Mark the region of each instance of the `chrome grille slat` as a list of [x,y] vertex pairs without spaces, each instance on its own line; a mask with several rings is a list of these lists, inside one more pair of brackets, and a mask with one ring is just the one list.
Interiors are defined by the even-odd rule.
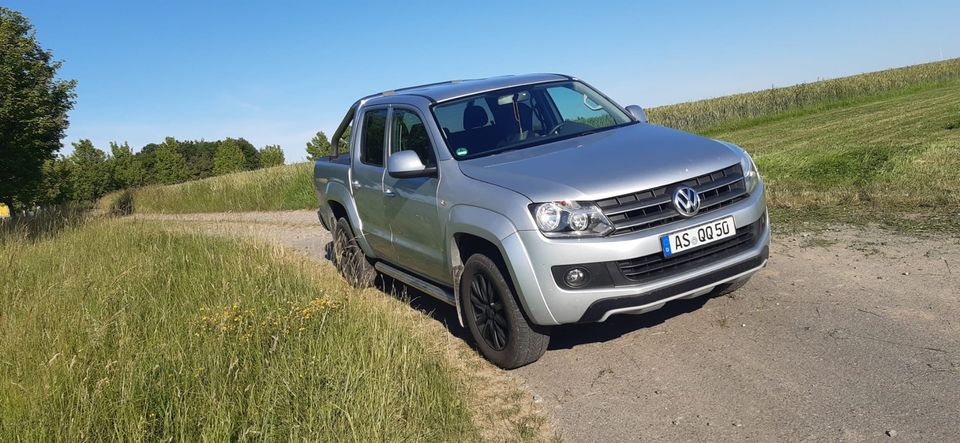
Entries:
[[639,210],[662,204],[670,203],[670,198],[666,196],[655,199],[651,201],[645,201],[636,203],[626,204],[612,210],[606,210],[602,212],[606,215],[615,215],[627,212]]
[[732,176],[727,176],[713,182],[708,185],[696,188],[698,192],[702,194],[722,187],[731,185],[743,179],[743,177],[739,175],[730,175]]
[[666,219],[671,218],[677,217],[680,215],[674,210],[670,210],[670,212],[661,213],[634,220],[621,224],[617,224],[617,229],[626,229],[648,223],[652,223]]

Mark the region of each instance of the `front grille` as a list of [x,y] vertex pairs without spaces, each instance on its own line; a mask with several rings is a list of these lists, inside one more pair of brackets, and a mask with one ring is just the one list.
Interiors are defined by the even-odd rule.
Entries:
[[747,194],[740,165],[736,164],[718,171],[656,188],[596,201],[601,210],[614,225],[615,229],[611,235],[617,235],[646,229],[666,224],[683,218],[676,210],[671,201],[672,192],[677,186],[684,185],[692,187],[699,193],[701,201],[700,215],[723,207],[745,198]]
[[740,228],[734,237],[689,252],[666,258],[661,253],[657,253],[633,259],[618,261],[617,266],[623,277],[633,282],[641,283],[660,279],[683,273],[738,254],[747,250],[754,246],[761,236],[765,226],[766,217],[762,216],[759,220],[749,225]]

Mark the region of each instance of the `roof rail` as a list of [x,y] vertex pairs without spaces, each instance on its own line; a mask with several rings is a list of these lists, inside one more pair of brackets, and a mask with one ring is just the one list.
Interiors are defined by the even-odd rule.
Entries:
[[382,92],[369,95],[362,98],[361,100],[365,100],[377,97],[384,96],[389,96],[396,95],[397,93],[416,89],[447,84],[455,84],[463,82],[465,80],[451,80],[439,82],[425,84],[407,87],[396,89],[387,90]]

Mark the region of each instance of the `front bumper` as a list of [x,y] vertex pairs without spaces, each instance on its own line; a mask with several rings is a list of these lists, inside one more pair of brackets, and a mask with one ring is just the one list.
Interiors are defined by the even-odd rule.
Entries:
[[[646,312],[658,308],[670,300],[692,297],[708,293],[717,285],[748,276],[764,266],[769,253],[770,227],[767,219],[763,188],[761,183],[750,197],[727,207],[702,216],[622,236],[593,239],[548,239],[537,231],[518,231],[503,243],[507,258],[520,300],[534,323],[545,325],[603,321],[613,314]],[[629,260],[661,252],[660,235],[732,215],[738,231],[760,221],[762,226],[752,243],[741,248],[733,255],[727,254],[715,260],[708,260],[702,265],[656,279],[626,284],[621,278],[614,284],[593,288],[572,290],[558,285],[553,268],[559,266]]]

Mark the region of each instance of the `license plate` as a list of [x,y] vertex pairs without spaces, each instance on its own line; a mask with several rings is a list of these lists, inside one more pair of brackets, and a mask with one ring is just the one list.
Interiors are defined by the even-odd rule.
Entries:
[[664,256],[667,257],[712,243],[727,238],[734,236],[736,233],[734,218],[732,216],[664,235],[660,238]]

